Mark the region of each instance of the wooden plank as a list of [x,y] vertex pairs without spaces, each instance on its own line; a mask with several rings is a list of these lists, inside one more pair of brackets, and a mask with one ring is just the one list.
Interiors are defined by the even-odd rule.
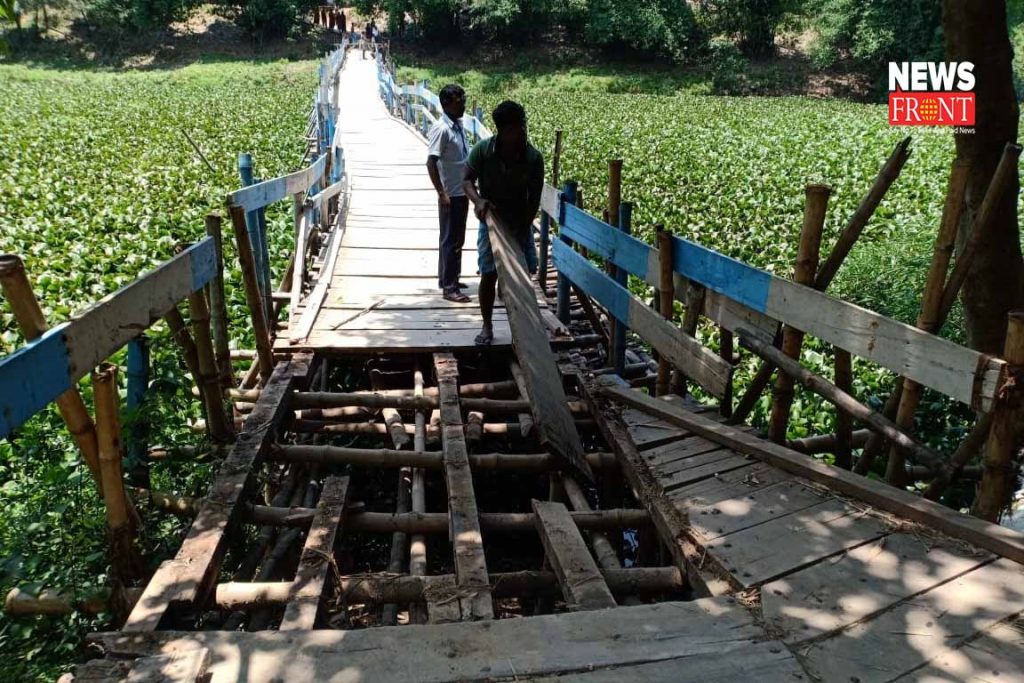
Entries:
[[459,403],[457,380],[458,375],[457,362],[451,354],[435,354],[434,361],[438,381],[445,480],[447,485],[450,532],[454,553],[454,564],[461,616],[464,621],[493,619],[494,615],[481,531]]
[[[441,309],[383,309],[379,307],[354,317],[355,312],[350,309],[322,309],[314,329],[343,331],[358,330],[419,330],[480,329],[480,317],[478,312],[473,310],[445,308]],[[499,309],[494,312],[494,321],[507,321],[505,310]]]
[[212,659],[210,651],[205,648],[201,648],[168,655],[144,657],[136,659],[128,676],[122,679],[126,683],[162,683],[166,682],[185,683],[194,683],[204,680]]
[[720,537],[770,521],[779,517],[817,505],[823,501],[823,494],[810,489],[795,480],[761,488],[757,491],[741,490],[737,495],[722,498],[712,503],[691,505],[688,511],[691,528],[699,540],[706,543]]
[[488,233],[512,333],[514,349],[528,385],[535,427],[541,444],[589,480],[593,480],[593,474],[583,456],[583,448],[570,412],[559,372],[551,353],[549,341],[536,303],[537,295],[533,287],[523,254],[508,234],[507,227],[497,221],[492,213],[488,215]]
[[232,192],[228,196],[228,204],[241,206],[246,212],[253,211],[297,193],[306,191],[323,176],[327,160],[327,154],[323,154],[309,166],[293,173],[251,185]]
[[710,393],[719,398],[724,397],[731,377],[731,365],[665,319],[575,251],[567,243],[557,240],[552,243],[552,255],[556,268],[571,281],[604,306],[612,316],[624,323],[647,341],[661,354]]
[[708,553],[714,555],[721,564],[730,569],[744,587],[755,586],[832,556],[845,550],[880,537],[887,532],[884,523],[853,509],[842,501],[833,499],[781,516],[762,524],[714,539],[705,546]]
[[709,506],[719,501],[753,493],[767,487],[784,482],[794,481],[793,476],[769,465],[755,461],[742,468],[723,473],[711,479],[676,488],[667,494],[676,507],[687,514],[694,509]]
[[596,564],[580,532],[563,504],[555,502],[543,502],[533,499],[532,504],[536,525],[549,562],[559,581],[563,595],[570,610],[592,610],[614,608],[616,603]]
[[720,444],[687,433],[682,439],[662,446],[643,451],[643,457],[652,467],[665,468],[678,461],[708,452],[723,449]]
[[[480,329],[427,330],[357,330],[349,331],[313,330],[306,340],[293,344],[283,338],[275,341],[275,350],[284,352],[313,349],[337,352],[370,353],[428,351],[467,349],[477,348],[473,340]],[[512,338],[510,329],[506,321],[495,321],[495,340],[492,349],[506,349],[512,347]]]
[[299,343],[309,335],[317,315],[331,284],[331,279],[345,229],[342,220],[344,211],[339,211],[325,247],[325,257],[322,269],[313,290],[304,302],[305,308],[300,319],[291,329],[289,333],[289,338],[292,342]]
[[303,632],[166,632],[151,634],[102,634],[93,637],[110,655],[159,654],[206,646],[213,654],[212,681],[248,681],[252,683],[325,681],[348,683],[407,680],[422,683],[500,680],[583,671],[587,669],[670,660],[702,654],[723,654],[743,651],[764,636],[751,613],[731,599],[711,599],[616,608],[596,618],[591,613],[579,612],[488,622],[486,629],[475,623]]
[[35,341],[0,359],[0,438],[4,437],[71,387],[95,367],[164,315],[176,304],[208,283],[216,273],[216,253],[213,237],[206,237],[166,262],[73,316],[66,322],[51,328]]
[[1024,669],[1024,624],[1019,621],[999,624],[989,629],[981,636],[955,649],[941,653],[926,666],[900,678],[909,683],[989,683],[1014,680]]
[[745,467],[749,464],[748,460],[727,449],[723,449],[698,455],[684,461],[678,470],[670,473],[661,474],[658,470],[654,470],[664,492],[669,492],[678,487],[682,486],[711,477],[715,477],[727,472]]
[[226,546],[228,526],[238,518],[240,506],[235,505],[251,483],[253,465],[264,458],[271,445],[274,434],[288,410],[288,395],[307,378],[311,358],[304,354],[297,354],[287,361],[279,363],[245,422],[234,446],[222,465],[206,498],[174,559],[163,563],[151,579],[123,626],[125,632],[155,631],[168,608],[181,605],[195,605],[205,599],[213,587]]
[[762,590],[762,605],[765,619],[784,634],[781,638],[791,644],[806,641],[866,619],[901,601],[930,589],[992,560],[993,556],[963,545],[916,535],[893,533],[878,540],[853,549],[833,561],[820,563],[765,585]]
[[626,388],[618,387],[611,383],[602,383],[598,390],[600,394],[647,411],[707,438],[797,475],[827,486],[842,494],[857,498],[875,507],[923,524],[999,555],[1024,563],[1024,535],[1011,529],[965,515],[897,488],[827,465],[789,449],[681,409]]
[[956,657],[955,651],[973,636],[1024,610],[1024,567],[1010,560],[1002,559],[971,571],[902,603],[865,622],[861,622],[808,648],[805,653],[805,661],[809,670],[825,680],[848,680],[853,674],[863,683],[893,680],[929,662]]
[[[438,267],[436,245],[434,250],[408,249],[376,249],[354,248],[345,245],[333,271],[334,275],[349,276],[363,276],[382,275],[394,278],[413,278],[436,277]],[[468,274],[475,274],[477,269],[477,255],[475,251],[465,250],[462,253],[461,270]]]
[[296,630],[311,630],[315,627],[316,619],[330,569],[337,571],[333,558],[335,541],[342,523],[348,493],[349,477],[328,477],[325,481],[319,502],[307,536],[293,584],[294,593],[285,610],[279,629],[283,631]]
[[735,683],[739,681],[756,681],[760,683],[807,683],[807,675],[792,653],[776,642],[769,641],[730,651],[726,657],[718,653],[690,656],[683,659],[676,659],[568,674],[556,677],[530,678],[533,683],[621,683],[626,680],[635,683]]

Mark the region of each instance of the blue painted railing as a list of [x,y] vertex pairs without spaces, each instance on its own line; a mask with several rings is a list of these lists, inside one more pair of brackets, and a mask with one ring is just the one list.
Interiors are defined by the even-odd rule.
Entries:
[[0,438],[4,438],[63,393],[76,385],[77,381],[163,316],[175,305],[210,282],[216,273],[216,247],[212,237],[207,237],[158,267],[63,323],[52,328],[38,338],[0,360]]
[[[438,95],[431,91],[425,81],[417,84],[400,86],[396,84],[394,77],[382,56],[378,51],[376,62],[379,94],[390,112],[412,126],[425,137],[429,131],[430,127],[441,115],[442,111]],[[491,137],[492,133],[488,127],[481,122],[479,112],[473,112],[463,116],[462,123],[465,130],[475,142]]]
[[[704,313],[730,331],[771,343],[774,329],[782,322],[980,410],[990,410],[1006,363],[892,319],[757,268],[678,236],[672,238],[672,264],[675,275],[703,286],[715,300],[705,306]],[[622,322],[626,312],[620,300],[628,291],[571,250],[574,243],[655,287],[659,285],[658,250],[572,205],[573,186],[567,185],[563,193],[546,186],[542,210],[553,220],[557,220],[560,232],[551,254],[559,273],[559,318],[564,320],[567,316],[569,281],[607,305],[610,314]]]

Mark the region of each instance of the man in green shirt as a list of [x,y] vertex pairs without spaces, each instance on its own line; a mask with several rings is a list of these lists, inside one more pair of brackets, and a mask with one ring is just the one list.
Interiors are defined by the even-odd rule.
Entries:
[[486,218],[491,211],[508,228],[523,251],[530,273],[536,273],[537,257],[534,247],[532,225],[540,205],[544,174],[544,164],[542,154],[528,142],[526,127],[526,112],[520,104],[505,100],[492,113],[497,135],[475,144],[466,162],[464,177],[465,194],[475,206],[475,213],[480,222],[477,244],[480,276],[479,300],[483,321],[482,330],[475,340],[478,345],[490,345],[493,341],[492,313],[496,294],[497,272],[489,240]]

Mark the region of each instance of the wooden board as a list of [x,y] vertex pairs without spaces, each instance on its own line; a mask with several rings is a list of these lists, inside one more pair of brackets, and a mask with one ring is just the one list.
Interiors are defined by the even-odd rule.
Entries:
[[959,513],[941,505],[899,489],[822,463],[784,447],[684,410],[613,383],[604,383],[596,390],[604,396],[644,410],[728,447],[769,463],[786,471],[830,487],[840,493],[858,498],[878,508],[910,519],[999,555],[1024,563],[1024,535],[1014,530]]
[[720,654],[700,655],[658,662],[601,669],[555,677],[529,678],[534,683],[649,683],[735,683],[739,681],[755,681],[759,683],[808,683],[806,673],[792,654],[778,643],[769,641],[732,651],[725,657]]
[[859,623],[805,649],[805,661],[809,669],[824,680],[847,680],[855,674],[861,682],[890,681],[928,662],[956,657],[955,651],[973,636],[1024,610],[1024,567],[1010,560],[1002,559],[976,569],[902,603],[865,622]]
[[150,580],[122,628],[126,631],[154,631],[168,609],[176,605],[192,605],[203,599],[213,587],[226,546],[228,525],[238,517],[240,506],[236,505],[251,482],[253,465],[265,457],[277,429],[288,410],[288,398],[291,392],[306,379],[311,358],[304,354],[297,354],[288,361],[278,363],[238,436],[236,444],[224,461],[205,500],[174,559],[163,563]]
[[893,533],[878,540],[853,549],[832,561],[820,563],[765,585],[762,590],[762,602],[765,619],[786,634],[782,638],[791,644],[805,641],[860,621],[902,600],[930,589],[992,560],[992,556],[963,545],[911,534]]
[[162,654],[205,646],[213,653],[212,681],[247,681],[251,683],[327,681],[334,683],[359,683],[406,680],[421,683],[500,680],[583,671],[595,668],[679,659],[696,655],[736,653],[754,645],[764,635],[750,612],[730,599],[713,599],[616,608],[599,616],[584,612],[492,621],[484,628],[478,623],[386,627],[357,630],[329,630],[309,632],[167,632],[155,634],[102,634],[95,637],[109,654]]
[[296,630],[310,630],[314,628],[329,572],[336,569],[333,558],[335,541],[343,518],[348,493],[349,477],[332,477],[325,480],[320,499],[306,539],[293,585],[294,593],[285,610],[279,629],[283,631]]
[[756,491],[743,491],[738,495],[702,505],[691,505],[689,509],[689,522],[698,540],[706,543],[720,537],[770,521],[777,518],[821,503],[823,499],[821,492],[814,491],[795,481],[789,481],[762,488]]
[[1012,681],[1024,670],[1024,624],[1019,621],[999,624],[985,631],[983,635],[957,648],[941,653],[926,666],[911,673],[900,679],[909,683],[990,683]]
[[462,619],[466,621],[493,618],[494,614],[471,471],[469,464],[457,387],[457,362],[451,354],[435,354],[434,361],[438,383],[445,478],[447,484],[451,539],[453,544],[455,573]]
[[525,377],[530,396],[534,424],[541,444],[589,480],[593,480],[593,474],[583,456],[583,448],[569,409],[559,371],[551,353],[549,341],[537,304],[537,295],[526,267],[524,254],[513,242],[505,226],[496,221],[492,213],[488,218],[488,232],[513,338],[513,347]]
[[707,552],[715,556],[722,565],[731,570],[739,582],[745,587],[758,585],[820,561],[856,546],[880,537],[886,533],[886,526],[878,520],[854,510],[840,500],[830,500],[773,519],[762,524],[714,539],[706,545]]
[[[437,277],[438,269],[438,255],[436,246],[432,249],[377,249],[355,248],[344,245],[334,272],[336,276],[343,275],[369,276],[380,275],[396,278],[410,278]],[[477,272],[477,255],[475,251],[462,250],[461,272],[467,276],[475,276]]]
[[[478,311],[471,309],[444,308],[440,309],[382,309],[377,308],[363,313],[349,309],[322,309],[316,324],[317,330],[328,330],[335,329],[343,331],[358,330],[406,330],[423,329],[427,330],[472,329],[479,331],[481,324],[481,319]],[[507,314],[499,308],[494,314],[494,321],[507,321]]]
[[454,575],[449,575],[439,576],[424,576],[424,597],[427,607],[427,615],[428,623],[433,624],[453,623],[461,621],[462,613],[458,597],[459,593]]
[[615,608],[616,603],[581,534],[565,506],[561,503],[532,500],[532,505],[535,515],[535,523],[549,562],[558,579],[564,597],[570,610],[592,610]]
[[[475,329],[427,330],[362,330],[346,331],[314,330],[305,341],[294,345],[279,339],[274,348],[280,351],[314,349],[324,350],[328,352],[377,353],[389,352],[404,353],[456,349],[476,349],[474,338],[480,331]],[[495,321],[495,341],[491,347],[495,349],[510,348],[513,342],[510,329],[505,321]]]

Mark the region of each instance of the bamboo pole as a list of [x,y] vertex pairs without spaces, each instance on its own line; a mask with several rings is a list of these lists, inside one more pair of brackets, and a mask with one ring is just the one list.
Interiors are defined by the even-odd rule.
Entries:
[[601,338],[601,344],[610,356],[611,350],[611,344],[608,331],[600,319],[593,302],[587,293],[574,284],[570,285],[572,291],[575,295],[586,317],[595,333]]
[[734,337],[732,332],[719,325],[720,341],[720,349],[719,353],[720,357],[728,363],[730,367],[730,371],[729,380],[725,388],[725,392],[719,405],[719,411],[722,416],[727,419],[731,418],[733,413],[733,377],[735,363],[734,350]]
[[898,143],[878,173],[872,186],[851,217],[825,262],[818,271],[814,287],[820,291],[824,291],[834,278],[842,264],[890,188],[897,179],[911,154],[909,147],[912,138],[906,137]]
[[[941,224],[933,248],[933,256],[927,276],[916,327],[920,329],[935,334],[940,330],[937,325],[948,267],[953,253],[957,231],[964,205],[964,198],[970,165],[959,159],[953,162]],[[912,431],[915,413],[921,397],[922,386],[912,379],[902,378],[902,390],[898,401],[895,421],[903,430]],[[891,446],[886,471],[886,479],[894,485],[902,486],[908,483],[905,460],[902,451]]]
[[[49,328],[26,274],[23,261],[17,255],[3,254],[0,258],[0,286],[25,340],[31,342],[42,336]],[[99,463],[98,446],[95,426],[76,387],[72,387],[57,397],[54,401],[63,420],[91,474],[99,492],[103,494],[102,479]]]
[[182,350],[184,360],[188,370],[198,384],[201,377],[198,358],[198,351],[184,319],[177,306],[173,306],[165,315],[164,319],[173,337],[178,343]]
[[[606,222],[614,228],[620,227],[621,187],[622,159],[612,159],[608,163],[607,203],[606,209],[607,213]],[[618,335],[618,331],[622,325],[614,316],[609,316],[609,336],[612,341],[613,353],[613,362],[615,354],[614,349]],[[617,270],[612,260],[608,259],[605,264],[605,271],[614,278]],[[577,206],[582,207],[582,191],[577,194]]]
[[109,535],[110,557],[116,579],[122,585],[127,585],[137,577],[137,564],[134,556],[132,519],[123,479],[119,396],[117,382],[117,366],[105,362],[92,374],[100,468],[103,481],[103,491]]
[[[296,392],[293,396],[291,404],[295,409],[314,408],[325,409],[347,407],[356,407],[403,410],[431,410],[439,407],[439,400],[437,396],[406,396],[386,395],[381,392],[365,393],[342,393]],[[460,398],[460,404],[468,411],[476,411],[488,414],[514,414],[530,412],[530,402],[524,399],[504,400],[481,398]],[[570,400],[567,404],[570,410],[577,414],[584,414],[589,411],[583,402]]]
[[952,309],[971,268],[974,256],[979,248],[987,241],[988,235],[995,218],[999,212],[998,208],[1004,194],[1016,185],[1018,176],[1017,171],[1022,148],[1019,144],[1007,143],[979,210],[972,224],[969,238],[959,254],[945,286],[937,320],[944,322]]
[[[809,286],[813,284],[818,265],[822,233],[831,189],[828,185],[812,184],[806,187],[805,194],[806,199],[803,224],[794,272],[794,279],[797,283]],[[768,439],[781,444],[785,442],[790,412],[794,396],[793,379],[780,372],[776,378],[768,434]],[[786,325],[783,329],[782,353],[789,358],[799,359],[803,340],[803,332]]]
[[[787,448],[806,454],[812,454],[832,452],[838,447],[839,439],[838,434],[825,434],[805,437],[788,441]],[[864,446],[872,432],[866,429],[854,430],[850,436],[850,444],[852,448],[860,448]]]
[[[671,321],[674,315],[674,289],[673,244],[672,233],[666,230],[663,224],[657,224],[655,228],[659,265],[659,311],[664,319]],[[669,393],[672,366],[667,359],[659,356],[658,369],[658,377],[656,385],[656,395],[661,396]]]
[[[950,286],[944,284],[952,255],[958,226],[964,203],[964,194],[971,164],[962,160],[955,160],[951,169],[940,227],[933,248],[933,254],[917,324],[926,324],[928,332],[937,333],[945,322],[948,312],[943,313],[941,300]],[[904,406],[902,424],[911,423],[916,402],[904,404],[902,398],[907,382],[898,380],[883,409],[883,414],[891,419],[898,419],[900,406]],[[871,468],[875,460],[885,447],[885,442],[878,436],[873,436],[866,445],[854,469],[857,473],[866,474]],[[971,254],[965,254],[965,258],[958,259],[958,264],[969,265]],[[919,395],[919,387],[911,386],[912,391],[916,388]]]
[[751,337],[743,337],[743,344],[756,354],[774,363],[781,371],[804,387],[824,398],[874,431],[893,441],[910,453],[918,463],[926,466],[935,472],[941,466],[942,456],[915,441],[903,432],[889,419],[871,409],[823,378],[804,368],[799,361],[788,356],[778,349]]
[[[853,465],[852,457],[853,441],[853,422],[848,414],[840,410],[836,414],[835,462],[836,466],[849,470]],[[836,347],[834,351],[834,361],[835,381],[836,387],[848,394],[852,395],[852,387],[853,379],[851,354],[846,350]]]
[[981,415],[975,424],[954,453],[941,467],[935,477],[924,491],[924,497],[937,502],[948,486],[960,475],[969,461],[981,450],[989,436],[994,416],[992,411]]
[[[424,533],[412,533],[409,547],[410,573],[414,576],[424,576],[427,572],[427,548]],[[411,468],[412,482],[412,512],[417,515],[426,513],[426,472],[421,468]],[[426,447],[426,412],[418,409],[415,414],[414,437],[414,450],[423,451]],[[424,623],[427,619],[426,607],[418,602],[410,602],[410,620],[416,623]],[[424,382],[422,370],[417,366],[414,370],[414,395],[420,397],[424,392]],[[451,519],[446,519],[446,532]]]
[[222,221],[219,214],[211,213],[205,217],[206,234],[214,239],[216,258],[215,274],[208,287],[213,341],[215,350],[216,364],[219,374],[221,388],[225,391],[233,387],[234,382],[232,369],[228,317],[224,284],[224,270]]
[[189,309],[193,332],[199,373],[196,377],[196,383],[201,389],[211,436],[215,442],[226,443],[232,440],[233,436],[232,424],[225,410],[211,335],[210,313],[204,292],[200,290],[189,295]]
[[[318,445],[280,445],[273,448],[269,459],[286,462],[360,465],[382,467],[408,467],[433,470],[442,470],[442,453],[438,451],[359,448]],[[512,454],[508,453],[478,453],[468,455],[473,470],[486,470],[544,471],[561,469],[558,459],[549,453]],[[583,454],[589,465],[594,468],[606,469],[617,467],[617,462],[611,453],[603,451]]]
[[[541,217],[541,235],[538,274],[538,282],[542,291],[546,292],[548,276],[548,259],[550,247],[550,233],[551,217],[544,212]],[[552,186],[556,188],[559,186],[559,171],[563,131],[559,128],[555,133],[554,153],[552,159]]]
[[[693,281],[687,280],[686,289],[685,306],[681,328],[682,332],[691,337],[695,338],[699,326],[700,318],[705,303],[706,291],[704,287]],[[684,373],[676,367],[672,372],[669,392],[682,396],[687,394],[686,379]]]
[[[908,137],[899,143],[879,172],[871,188],[845,226],[825,263],[819,270],[814,280],[813,287],[819,291],[826,291],[887,192],[898,177],[910,155]],[[744,422],[758,402],[762,393],[769,384],[775,369],[768,364],[762,363],[736,408],[729,424],[736,424]],[[781,343],[781,337],[776,344]]]
[[268,327],[258,282],[252,247],[246,227],[244,210],[239,206],[231,206],[230,211],[247,300],[253,324],[258,366],[260,375],[264,381],[268,380],[273,370],[273,357]]
[[1004,510],[1008,508],[1016,481],[1016,468],[1012,461],[1019,445],[1015,433],[1021,414],[1021,396],[1019,383],[1022,379],[1022,367],[1024,363],[1024,309],[1009,313],[1003,357],[1008,365],[1009,371],[1000,390],[995,408],[983,463],[983,474],[971,513],[990,522],[998,522]]

